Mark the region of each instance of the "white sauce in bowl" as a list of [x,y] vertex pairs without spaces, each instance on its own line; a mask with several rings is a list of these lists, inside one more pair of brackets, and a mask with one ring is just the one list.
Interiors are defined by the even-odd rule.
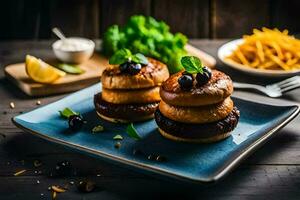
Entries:
[[64,40],[60,40],[56,42],[55,42],[53,47],[58,50],[65,51],[84,51],[91,48],[94,48],[94,43],[91,41],[87,39],[79,38],[68,38]]
[[68,63],[81,63],[89,59],[93,54],[95,46],[95,43],[91,40],[85,38],[75,37],[71,37],[64,40],[59,40],[55,41],[52,45],[53,50],[55,55],[60,61]]

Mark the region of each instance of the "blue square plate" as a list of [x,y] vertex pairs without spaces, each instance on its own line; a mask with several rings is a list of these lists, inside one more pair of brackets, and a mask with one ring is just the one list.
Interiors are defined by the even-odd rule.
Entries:
[[[251,102],[233,97],[235,104],[241,112],[241,116],[238,125],[230,137],[222,141],[211,144],[188,144],[175,142],[165,139],[158,133],[156,124],[154,120],[134,124],[143,139],[137,141],[131,138],[125,132],[126,125],[114,124],[103,121],[99,118],[95,112],[93,102],[93,95],[101,91],[101,83],[90,87],[70,95],[58,101],[12,118],[15,125],[22,129],[45,139],[103,159],[109,161],[129,166],[140,171],[164,177],[174,178],[199,183],[216,181],[226,174],[236,166],[246,157],[273,135],[277,131],[293,119],[299,112],[299,106],[274,106]],[[69,133],[67,121],[61,118],[58,112],[66,107],[69,107],[76,111],[81,113],[88,122],[79,133]],[[141,156],[133,155],[134,149],[139,149],[148,154],[157,154],[165,156],[167,159],[163,162],[148,160],[146,156]],[[121,142],[122,146],[118,150],[114,146],[115,142],[112,138],[117,134],[121,134],[124,138]],[[105,127],[105,131],[95,134],[91,133],[92,128],[100,123]]]

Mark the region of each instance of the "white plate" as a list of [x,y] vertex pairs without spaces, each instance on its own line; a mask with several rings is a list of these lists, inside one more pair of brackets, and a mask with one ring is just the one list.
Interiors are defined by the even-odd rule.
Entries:
[[232,41],[231,41],[221,46],[218,50],[218,57],[222,62],[226,64],[230,67],[235,69],[241,71],[254,75],[266,76],[273,77],[283,77],[292,76],[296,75],[300,73],[300,70],[287,71],[281,70],[273,70],[257,69],[231,61],[225,58],[231,54],[237,47],[237,46],[243,42],[243,39],[237,39]]

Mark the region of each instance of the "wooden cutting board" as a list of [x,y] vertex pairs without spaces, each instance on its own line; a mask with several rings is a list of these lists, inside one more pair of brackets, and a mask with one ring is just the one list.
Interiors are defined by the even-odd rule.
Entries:
[[[4,71],[7,78],[11,81],[25,93],[30,96],[45,96],[75,91],[86,87],[100,81],[100,77],[103,71],[108,65],[108,59],[102,55],[95,53],[90,60],[86,62],[79,65],[86,72],[79,75],[69,75],[69,74],[62,78],[51,84],[45,84],[37,83],[30,79],[26,73],[25,68],[25,63],[18,63],[9,65],[5,67]],[[190,45],[186,45],[186,49],[190,55],[194,55],[200,58],[206,66],[213,68],[216,64],[216,60],[211,56],[204,52]]]

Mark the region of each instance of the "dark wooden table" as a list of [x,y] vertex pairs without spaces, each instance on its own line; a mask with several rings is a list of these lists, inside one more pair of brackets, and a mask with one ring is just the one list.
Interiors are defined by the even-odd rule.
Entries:
[[[20,130],[12,124],[11,118],[21,112],[28,111],[37,107],[35,98],[28,97],[4,78],[2,69],[0,75],[0,188],[0,200],[15,199],[51,199],[51,193],[47,188],[52,185],[64,185],[72,181],[77,182],[88,179],[96,182],[98,187],[96,191],[86,194],[78,192],[75,186],[70,185],[68,191],[58,195],[58,199],[171,199],[238,199],[300,199],[300,118],[298,117],[275,136],[228,176],[218,183],[207,186],[176,183],[155,178],[129,170],[121,166],[117,166],[69,150],[61,146],[44,141]],[[50,46],[51,41],[16,41],[12,42],[0,42],[0,64],[2,68],[8,63],[22,62],[26,54],[31,54],[43,58],[53,56]],[[256,94],[246,92],[236,91],[234,95],[243,98],[276,104],[294,104],[300,102],[300,90],[294,90],[280,99],[272,99]],[[233,71],[218,62],[218,68],[231,75],[233,80],[251,82],[268,83],[276,80],[253,77]],[[191,43],[216,57],[217,48],[227,40],[192,40]],[[66,177],[51,176],[57,162],[67,160],[71,162],[74,170],[70,176]],[[65,95],[59,95],[39,99],[43,105],[54,101]],[[36,159],[42,161],[43,165],[39,167],[32,165]],[[27,171],[19,176],[14,176],[14,173],[25,168]],[[14,102],[15,108],[11,109],[9,103]]]

